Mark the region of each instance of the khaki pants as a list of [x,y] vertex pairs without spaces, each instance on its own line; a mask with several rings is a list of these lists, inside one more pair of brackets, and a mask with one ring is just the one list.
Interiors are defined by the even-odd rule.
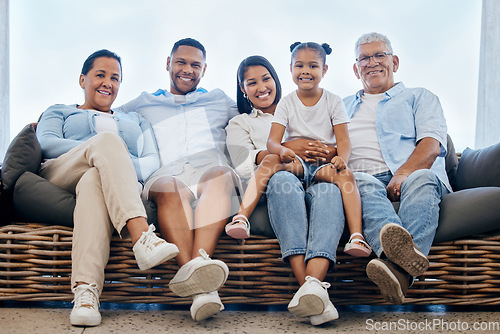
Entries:
[[101,293],[104,281],[104,269],[109,259],[110,243],[113,227],[120,233],[129,219],[137,217],[146,217],[146,213],[140,197],[140,192],[137,185],[137,177],[126,146],[118,136],[110,133],[102,133],[95,136],[52,161],[41,170],[40,175],[56,185],[76,195],[76,204],[74,214],[74,225],[72,249],[72,268],[71,283],[73,288],[77,282],[96,283]]

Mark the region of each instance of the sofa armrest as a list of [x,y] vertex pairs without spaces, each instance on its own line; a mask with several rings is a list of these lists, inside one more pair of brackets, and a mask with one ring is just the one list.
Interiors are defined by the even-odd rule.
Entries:
[[47,223],[55,225],[73,226],[73,213],[76,202],[73,194],[55,185],[36,174],[29,172],[24,172],[18,179],[15,185],[13,195],[13,204],[17,213],[31,222],[43,223]]
[[36,124],[27,124],[13,140],[10,144],[5,155],[2,167],[1,174],[3,182],[2,183],[3,191],[12,192],[15,184],[18,179],[24,172],[28,171],[33,173],[37,173],[41,162],[42,156],[41,148],[36,136]]

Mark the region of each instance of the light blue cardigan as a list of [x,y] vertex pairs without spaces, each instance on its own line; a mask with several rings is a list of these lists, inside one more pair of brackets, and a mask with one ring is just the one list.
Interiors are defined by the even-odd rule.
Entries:
[[[78,109],[76,105],[69,105],[57,104],[48,108],[42,115],[39,121],[36,133],[42,149],[43,158],[47,159],[56,158],[66,152],[82,143],[95,135],[96,135],[95,123],[96,111]],[[136,113],[124,113],[115,111],[112,117],[116,122],[118,128],[119,136],[123,139],[127,146],[139,181],[144,181],[155,171],[160,167],[160,161],[157,146],[151,126],[143,117]]]

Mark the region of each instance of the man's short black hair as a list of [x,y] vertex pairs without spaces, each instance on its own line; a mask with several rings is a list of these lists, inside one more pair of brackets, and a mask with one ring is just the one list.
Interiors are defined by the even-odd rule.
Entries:
[[189,46],[194,47],[202,51],[203,55],[203,58],[206,59],[206,54],[205,47],[198,41],[192,38],[185,38],[176,42],[173,47],[171,52],[171,56],[180,46]]

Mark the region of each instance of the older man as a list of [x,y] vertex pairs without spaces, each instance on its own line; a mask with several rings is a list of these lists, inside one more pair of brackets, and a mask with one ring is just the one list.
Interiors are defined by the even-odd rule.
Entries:
[[[361,80],[363,87],[357,94],[343,99],[350,119],[349,130],[352,146],[352,154],[349,165],[355,173],[362,201],[363,217],[363,231],[366,239],[379,258],[370,261],[366,269],[368,277],[379,287],[383,297],[390,302],[397,304],[403,303],[406,292],[415,277],[425,272],[430,264],[427,258],[438,224],[439,206],[442,196],[451,190],[445,169],[447,134],[446,123],[439,100],[434,94],[423,88],[407,88],[400,82],[395,84],[394,73],[399,69],[399,59],[394,53],[390,42],[385,35],[370,33],[360,37],[355,46],[356,61],[353,67],[356,77]],[[391,202],[400,201],[400,210],[396,213]]]

